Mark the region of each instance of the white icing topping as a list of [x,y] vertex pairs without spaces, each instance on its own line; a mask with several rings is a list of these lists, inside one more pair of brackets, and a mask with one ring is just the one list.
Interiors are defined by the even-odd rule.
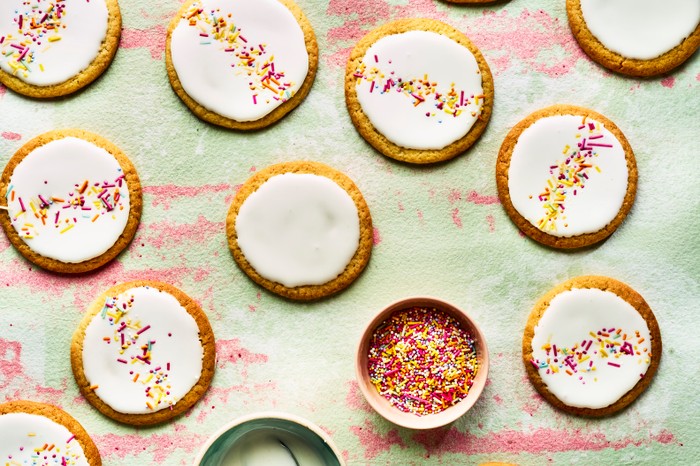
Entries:
[[51,141],[35,149],[16,166],[10,178],[7,195],[7,199],[12,225],[20,236],[33,251],[41,255],[67,263],[79,263],[101,255],[114,245],[126,227],[129,215],[129,192],[120,165],[114,157],[104,149],[85,140],[73,137],[68,137]]
[[573,289],[559,294],[553,298],[537,324],[532,341],[534,364],[540,366],[539,374],[551,393],[568,406],[597,409],[611,405],[632,389],[646,372],[650,364],[651,346],[650,332],[644,318],[626,301],[614,293],[597,289]]
[[[185,92],[202,106],[218,114],[241,122],[259,120],[289,99],[299,90],[308,73],[309,59],[303,32],[293,15],[286,7],[276,0],[202,0],[194,3],[174,30],[171,39],[171,52],[173,65]],[[225,20],[217,33],[212,24],[220,24],[219,19]]]
[[627,58],[646,60],[655,58],[673,49],[692,33],[700,22],[700,0],[581,0],[581,7],[586,25],[592,34],[607,48]]
[[[32,85],[45,86],[59,84],[71,79],[87,68],[98,55],[106,36],[108,27],[108,10],[104,0],[66,0],[59,2],[52,0],[2,0],[0,10],[0,54],[0,68]],[[40,26],[33,29],[32,23]]]
[[311,174],[299,174],[288,173],[271,177],[244,201],[237,216],[235,226],[238,244],[246,259],[261,276],[289,287],[325,284],[341,274],[353,257],[359,245],[360,231],[357,207],[348,193],[329,178]]
[[66,427],[40,415],[21,413],[9,413],[0,416],[0,464],[19,465],[59,465],[88,466],[82,447]]
[[617,216],[625,197],[628,183],[628,173],[624,149],[615,136],[600,123],[578,116],[562,115],[541,118],[522,132],[513,150],[508,173],[508,184],[511,200],[515,209],[534,226],[553,236],[564,237],[596,232],[603,228]]
[[182,306],[175,297],[164,291],[149,287],[138,287],[106,300],[104,309],[94,317],[86,329],[82,352],[84,373],[97,396],[116,411],[127,414],[143,414],[169,408],[186,395],[199,380],[202,369],[203,348],[199,336],[199,329],[195,320]]
[[477,61],[470,50],[447,37],[433,32],[423,31],[411,31],[382,37],[368,49],[363,59],[361,68],[355,71],[357,97],[363,111],[377,131],[395,144],[410,149],[439,150],[460,139],[467,134],[481,113],[481,107],[484,103],[482,81]]

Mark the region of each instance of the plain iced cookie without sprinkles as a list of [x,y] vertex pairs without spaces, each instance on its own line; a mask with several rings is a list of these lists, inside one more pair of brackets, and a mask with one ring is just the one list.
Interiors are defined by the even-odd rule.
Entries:
[[353,49],[346,69],[345,94],[347,107],[353,123],[362,137],[377,150],[387,156],[401,161],[422,164],[448,160],[462,153],[476,142],[485,129],[491,115],[494,92],[493,81],[490,70],[483,56],[464,34],[444,23],[428,19],[403,19],[386,24],[369,33]]
[[186,2],[170,24],[166,42],[166,67],[171,84],[175,92],[193,113],[207,122],[232,129],[251,130],[265,127],[277,121],[300,104],[309,92],[315,77],[318,60],[318,48],[312,27],[300,8],[292,0],[192,0]]
[[601,65],[613,71],[632,76],[653,76],[666,73],[680,65],[693,55],[700,45],[700,2],[696,0],[669,0],[665,1],[651,0],[567,0],[566,4],[569,23],[574,36],[586,54]]
[[507,213],[519,229],[532,239],[551,247],[566,249],[588,246],[603,240],[615,231],[627,215],[635,199],[637,180],[636,160],[628,141],[614,123],[602,115],[588,109],[566,105],[557,105],[534,112],[515,126],[505,138],[497,158],[496,177],[499,198]]
[[104,72],[111,63],[118,48],[121,31],[121,16],[117,0],[3,0],[0,5],[0,83],[23,95],[39,98],[57,97],[72,93],[88,85]]
[[546,400],[556,407],[574,414],[589,416],[605,416],[619,411],[634,401],[649,385],[658,367],[662,349],[660,330],[651,308],[639,294],[627,285],[611,278],[596,276],[582,276],[570,280],[556,287],[541,298],[529,316],[523,338],[523,360],[529,377],[535,387]]
[[140,181],[135,169],[129,160],[114,144],[99,136],[85,131],[72,129],[51,131],[32,139],[19,149],[9,161],[0,180],[0,200],[5,201],[8,209],[0,211],[0,222],[12,244],[28,260],[48,270],[65,273],[80,273],[94,270],[116,257],[129,243],[135,234],[141,214],[142,202]]
[[107,290],[91,305],[73,337],[71,348],[71,364],[76,381],[83,396],[103,414],[117,421],[134,425],[149,425],[163,422],[181,414],[192,406],[204,395],[212,380],[215,368],[215,344],[214,335],[206,315],[194,301],[180,290],[168,284],[150,281],[136,281],[121,284]]
[[0,464],[14,465],[101,466],[101,458],[98,450],[94,443],[80,423],[67,413],[60,409],[51,405],[29,401],[20,400],[0,404]]
[[369,261],[373,238],[372,224],[369,209],[359,189],[347,176],[325,165],[314,162],[288,162],[271,166],[255,174],[238,191],[229,211],[226,228],[230,249],[237,264],[254,281],[270,291],[294,300],[313,300],[333,294],[349,286],[359,275]]

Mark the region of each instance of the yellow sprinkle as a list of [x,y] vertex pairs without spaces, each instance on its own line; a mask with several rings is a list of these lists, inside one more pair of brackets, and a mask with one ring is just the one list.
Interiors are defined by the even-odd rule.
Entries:
[[49,43],[50,42],[54,42],[59,41],[61,40],[61,36],[55,35],[57,36],[52,36],[48,38]]
[[42,72],[45,71],[43,64],[40,64],[39,67]]
[[596,171],[600,173],[601,172],[601,168],[600,170],[599,166],[596,165],[594,168],[596,169]]
[[66,232],[74,227],[74,224],[72,224],[68,226],[59,232],[61,233],[59,234],[62,234]]

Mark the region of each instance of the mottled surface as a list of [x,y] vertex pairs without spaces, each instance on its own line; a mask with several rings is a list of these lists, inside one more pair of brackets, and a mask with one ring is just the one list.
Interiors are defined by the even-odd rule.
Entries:
[[[699,265],[700,189],[693,175],[697,174],[700,67],[698,53],[672,75],[647,81],[616,76],[590,61],[579,49],[568,28],[563,0],[515,0],[490,6],[466,7],[429,0],[299,0],[317,33],[320,51],[319,75],[306,101],[277,125],[258,133],[244,134],[216,128],[196,119],[169,88],[163,57],[166,24],[181,4],[175,0],[120,0],[124,25],[121,47],[111,68],[85,91],[60,101],[36,102],[0,88],[0,153],[3,165],[22,144],[35,135],[55,128],[78,127],[103,135],[123,149],[139,171],[145,194],[142,222],[130,247],[107,267],[84,277],[64,277],[34,269],[0,236],[0,399],[26,398],[58,404],[81,421],[94,438],[107,465],[188,464],[207,437],[232,417],[275,408],[307,417],[328,431],[351,465],[455,465],[499,460],[524,464],[675,464],[700,462],[700,398],[695,394],[700,378],[697,362],[700,302]],[[494,73],[496,96],[493,117],[482,139],[466,154],[439,166],[414,167],[394,162],[376,153],[356,134],[345,109],[343,92],[344,64],[354,43],[371,28],[398,17],[429,17],[446,21],[466,33],[482,51]],[[217,374],[205,398],[186,415],[160,427],[138,429],[119,425],[100,415],[81,398],[70,371],[69,340],[88,303],[114,283],[140,279],[167,280],[197,300],[209,316],[218,340]],[[235,189],[260,167],[300,158],[321,161],[348,174],[363,192],[373,214],[375,245],[371,262],[356,283],[338,296],[312,304],[292,304],[257,287],[237,268],[227,248],[223,222]],[[635,150],[639,171],[639,192],[629,217],[609,240],[592,249],[571,253],[547,249],[520,235],[497,201],[494,170],[498,148],[509,129],[533,110],[556,103],[568,103],[596,109],[618,124]],[[663,361],[651,386],[635,403],[614,418],[586,420],[556,412],[537,395],[527,379],[519,354],[526,317],[537,299],[556,284],[580,274],[607,274],[627,283],[643,295],[657,315],[664,343]],[[391,425],[370,410],[354,381],[354,348],[366,322],[387,303],[414,294],[431,294],[463,306],[483,327],[493,356],[489,383],[473,411],[450,427],[433,432],[415,432]]]

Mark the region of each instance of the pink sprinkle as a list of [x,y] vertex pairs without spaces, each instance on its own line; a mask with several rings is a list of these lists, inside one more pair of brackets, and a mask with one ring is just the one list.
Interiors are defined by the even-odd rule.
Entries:
[[588,351],[591,346],[593,342],[593,340],[590,340],[587,345],[586,347],[586,351]]
[[588,138],[592,140],[595,139],[599,139],[604,137],[604,135],[600,134],[602,135],[597,135],[591,136]]
[[167,370],[169,371],[170,369],[170,363],[169,361],[166,365]]
[[117,362],[124,363],[122,364],[127,364],[127,361],[123,359],[119,358],[118,360],[117,358]]
[[460,107],[464,105],[464,91],[461,91],[460,98]]
[[26,212],[26,209],[22,200],[21,197],[18,197],[18,200],[21,208],[23,212]]
[[589,123],[588,125],[590,130],[591,130],[595,129],[595,125],[593,123]]
[[254,104],[257,105],[257,95],[255,94],[252,96]]
[[585,125],[582,125],[577,128],[580,130],[582,129],[585,128]]
[[146,326],[140,329],[137,333],[139,335],[148,330],[149,328],[150,330],[150,325],[146,325]]
[[557,356],[558,352],[557,351],[556,345],[553,345],[552,348],[553,348],[554,356]]
[[375,53],[374,58],[375,62],[378,63],[378,57]]
[[370,93],[372,93],[374,88],[375,88],[375,81],[372,81],[370,89]]
[[239,37],[243,42],[247,43],[248,41],[241,35],[239,35]]
[[532,360],[530,361],[532,365],[533,365],[536,370],[539,370],[539,366],[536,364],[534,360]]
[[66,443],[70,443],[75,437],[75,435],[72,435],[66,442]]
[[620,366],[620,365],[616,363],[608,362],[607,364],[611,366],[619,368]]
[[19,17],[18,25],[20,30],[22,29],[23,23],[23,17],[21,14]]
[[590,143],[589,141],[588,146],[591,147],[601,147],[612,148],[613,146],[612,144],[594,143]]
[[204,33],[200,33],[200,35],[199,33],[200,37],[208,37],[208,34]]
[[55,217],[55,224],[58,224],[59,220],[60,211],[57,211]]

